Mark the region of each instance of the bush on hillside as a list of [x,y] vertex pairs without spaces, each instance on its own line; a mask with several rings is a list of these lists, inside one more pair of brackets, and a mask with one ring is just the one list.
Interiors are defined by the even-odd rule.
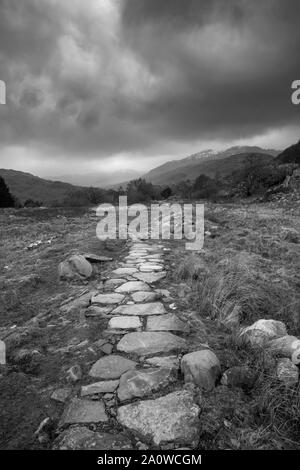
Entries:
[[0,176],[0,207],[4,208],[7,207],[14,207],[14,199],[10,192],[8,187],[6,184],[4,179]]

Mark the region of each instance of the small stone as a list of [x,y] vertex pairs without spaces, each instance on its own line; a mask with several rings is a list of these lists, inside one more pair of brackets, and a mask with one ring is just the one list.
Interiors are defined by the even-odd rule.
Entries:
[[64,261],[60,263],[58,268],[59,278],[64,280],[81,279],[85,279],[90,278],[93,272],[93,269],[90,263],[81,255],[72,255],[69,259]]
[[163,304],[159,302],[152,302],[150,303],[139,304],[133,305],[124,305],[120,306],[113,310],[112,314],[119,314],[131,316],[141,316],[156,315],[160,315],[166,312]]
[[118,317],[113,317],[109,322],[109,328],[116,329],[134,329],[141,328],[142,324],[139,318],[138,317],[128,316],[120,316]]
[[120,383],[118,390],[118,397],[120,401],[124,401],[129,400],[135,397],[142,397],[152,392],[162,389],[175,380],[174,376],[171,369],[161,369],[132,370],[130,370],[121,376]]
[[6,363],[6,346],[4,341],[0,340],[0,365],[5,365]]
[[249,389],[253,387],[257,378],[257,374],[248,367],[246,366],[236,366],[227,370],[222,376],[221,381],[222,385],[245,388],[245,389]]
[[135,368],[137,364],[133,361],[118,355],[111,355],[99,359],[92,367],[89,373],[90,377],[105,379],[114,379],[119,378],[122,374],[131,369]]
[[149,444],[153,442],[156,446],[160,446],[170,443],[175,443],[181,445],[188,445],[193,448],[198,444],[199,420],[198,416],[200,409],[194,402],[192,394],[187,391],[181,390],[153,400],[146,400],[119,407],[117,416],[120,424],[138,435]]
[[131,281],[127,282],[118,287],[115,291],[118,293],[129,293],[139,291],[149,291],[150,289],[150,287],[145,283],[141,281]]
[[132,294],[132,298],[134,302],[152,302],[159,299],[159,294],[155,292],[140,291]]
[[167,289],[155,289],[155,292],[162,296],[163,297],[167,298],[168,299],[172,299],[172,297],[170,293]]
[[100,349],[104,354],[110,355],[111,354],[113,349],[113,345],[109,343],[107,343],[105,344],[100,347]]
[[51,398],[52,400],[57,401],[61,403],[65,403],[70,396],[72,392],[72,390],[68,388],[62,388],[56,390],[52,393]]
[[122,302],[125,298],[125,296],[121,294],[117,293],[110,293],[108,294],[99,294],[96,296],[92,297],[92,304],[118,304]]
[[181,362],[181,370],[184,376],[185,383],[191,382],[195,384],[201,388],[208,391],[212,390],[215,386],[215,384],[221,373],[220,363],[216,355],[211,351],[211,350],[206,349],[194,352],[184,355]]
[[81,395],[82,397],[101,393],[110,393],[115,391],[119,384],[119,380],[110,380],[106,381],[102,381],[91,384],[84,386],[81,387]]
[[121,434],[113,434],[101,432],[95,432],[83,426],[79,427],[72,427],[62,432],[55,442],[54,449],[59,450],[93,450],[97,451],[118,450],[132,449],[131,443],[128,438]]
[[147,317],[147,324],[146,331],[178,331],[188,333],[190,329],[188,323],[180,320],[176,315],[172,314],[163,315],[154,317]]
[[63,426],[67,424],[92,423],[107,422],[108,418],[106,414],[104,405],[101,401],[97,401],[83,400],[77,398],[73,398],[70,403],[64,411],[58,426]]
[[282,358],[278,363],[277,367],[277,371],[276,371],[278,379],[281,381],[288,387],[296,385],[299,381],[299,370],[297,366],[289,359],[287,358]]
[[82,370],[80,366],[81,365],[76,364],[69,369],[67,371],[67,380],[75,383],[75,382],[79,381],[82,377]]
[[126,334],[117,345],[117,350],[120,351],[131,354],[136,354],[140,356],[146,356],[158,353],[167,353],[173,351],[180,351],[187,348],[186,340],[167,332],[135,332]]

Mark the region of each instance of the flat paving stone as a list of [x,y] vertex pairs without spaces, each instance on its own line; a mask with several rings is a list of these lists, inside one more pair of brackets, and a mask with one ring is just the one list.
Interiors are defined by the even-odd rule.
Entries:
[[142,326],[141,320],[137,317],[131,316],[119,316],[110,319],[108,326],[113,329],[132,329],[141,328]]
[[118,286],[124,283],[124,278],[113,278],[105,281],[104,287],[113,287]]
[[124,373],[136,367],[137,363],[133,361],[118,355],[110,355],[105,357],[100,358],[92,367],[89,373],[91,377],[103,379],[116,379],[120,377]]
[[185,340],[168,332],[133,332],[127,334],[121,339],[117,345],[117,350],[130,354],[135,354],[141,356],[146,356],[161,353],[167,353],[173,351],[177,351],[186,350],[187,344]]
[[166,369],[162,368],[160,369],[132,370],[123,374],[120,380],[120,383],[117,394],[120,401],[125,401],[137,397],[142,397],[152,392],[162,389],[171,383],[175,381],[175,377],[171,369]]
[[82,400],[77,398],[73,398],[69,404],[65,409],[58,426],[62,426],[68,424],[93,423],[106,422],[108,421],[108,417],[105,411],[104,405],[102,401],[98,401]]
[[164,306],[161,302],[150,302],[148,303],[144,303],[129,305],[122,305],[116,308],[112,312],[112,314],[118,314],[132,316],[141,316],[156,315],[160,315],[166,312]]
[[141,281],[129,281],[119,286],[115,291],[115,292],[120,293],[129,293],[139,291],[148,291],[150,290],[150,286],[147,284]]
[[159,299],[160,297],[161,296],[157,293],[155,292],[139,291],[141,292],[136,292],[131,295],[132,298],[134,302],[152,302]]
[[118,268],[111,273],[114,275],[131,275],[137,272],[138,271],[137,268],[130,267],[126,268],[125,267],[121,268]]
[[56,440],[54,444],[54,450],[105,450],[103,451],[111,450],[124,450],[133,449],[130,440],[124,434],[113,434],[105,432],[95,432],[84,426],[76,427],[72,426],[72,427],[62,432]]
[[119,380],[109,380],[105,381],[102,381],[94,383],[84,386],[81,387],[81,395],[82,397],[90,395],[92,395],[100,393],[113,393],[117,388],[119,384]]
[[99,294],[95,296],[91,299],[92,304],[102,304],[106,305],[113,304],[118,304],[122,302],[125,298],[126,297],[122,294],[116,293],[109,293],[105,294]]
[[133,274],[133,278],[134,277],[137,279],[150,284],[158,282],[166,276],[166,272],[164,270],[163,272],[143,273],[141,272]]
[[117,417],[120,424],[133,432],[138,434],[141,439],[151,444],[153,443],[158,446],[170,443],[175,443],[181,445],[186,445],[193,448],[198,444],[199,424],[199,408],[194,402],[192,393],[186,390],[174,392],[162,397],[152,400],[141,401],[119,407]]
[[161,265],[148,263],[144,263],[144,264],[139,265],[139,270],[142,272],[158,272],[163,270],[163,266]]
[[165,315],[150,317],[147,318],[147,322],[146,331],[176,331],[188,333],[190,329],[188,324],[182,321],[174,314],[170,313]]

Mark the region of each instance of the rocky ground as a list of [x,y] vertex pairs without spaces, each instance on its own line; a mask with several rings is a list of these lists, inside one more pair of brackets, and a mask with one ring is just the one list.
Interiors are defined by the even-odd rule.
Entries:
[[[185,448],[214,449],[262,449],[297,448],[296,429],[299,424],[299,374],[297,364],[299,329],[297,287],[299,216],[292,207],[279,209],[268,205],[251,206],[212,206],[207,208],[205,249],[198,253],[186,253],[183,242],[173,241],[99,242],[95,236],[96,219],[92,213],[6,212],[0,215],[5,223],[1,246],[2,296],[0,337],[7,347],[7,365],[0,366],[0,448],[109,449]],[[276,308],[260,296],[256,303],[250,305],[245,300],[249,293],[234,299],[233,289],[223,301],[211,287],[216,266],[219,273],[237,255],[247,266],[247,282],[252,283],[252,270],[267,283],[275,282],[276,293],[283,289],[293,308]],[[276,403],[270,408],[270,397],[277,396],[291,411],[290,415]],[[288,422],[288,428],[279,426],[283,419]]]

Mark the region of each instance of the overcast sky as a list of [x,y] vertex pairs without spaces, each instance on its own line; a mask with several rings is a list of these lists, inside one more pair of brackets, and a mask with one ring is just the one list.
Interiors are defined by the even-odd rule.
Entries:
[[116,168],[129,168],[142,171],[174,158],[180,158],[208,147],[219,148],[237,144],[257,144],[267,147],[283,148],[299,139],[300,108],[291,104],[291,83],[300,77],[300,0],[0,0],[0,78],[7,83],[7,105],[0,105],[0,167],[19,169],[43,176],[99,171]]

